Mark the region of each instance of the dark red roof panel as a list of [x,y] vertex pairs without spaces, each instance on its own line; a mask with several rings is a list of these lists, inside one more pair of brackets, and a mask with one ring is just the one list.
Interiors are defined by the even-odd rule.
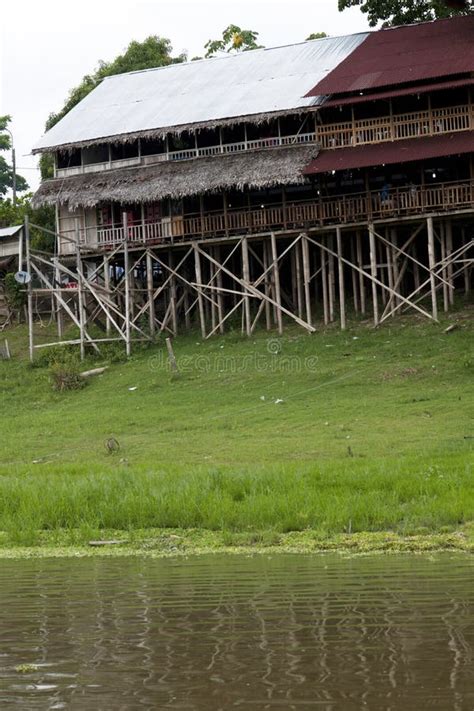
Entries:
[[467,131],[448,135],[411,139],[358,147],[334,149],[322,151],[303,171],[307,175],[381,165],[417,161],[430,158],[474,152],[474,132]]
[[418,84],[408,87],[395,87],[389,90],[379,91],[369,94],[350,96],[345,96],[337,98],[329,98],[320,108],[336,107],[346,105],[352,105],[369,102],[369,101],[393,98],[400,96],[421,94],[444,89],[451,89],[466,86],[466,87],[474,85],[474,78],[468,78],[466,79],[449,79],[445,81],[433,82],[426,84]]
[[344,60],[305,96],[316,96],[347,93],[466,73],[474,71],[474,15],[453,17],[449,19],[382,30],[372,33]]

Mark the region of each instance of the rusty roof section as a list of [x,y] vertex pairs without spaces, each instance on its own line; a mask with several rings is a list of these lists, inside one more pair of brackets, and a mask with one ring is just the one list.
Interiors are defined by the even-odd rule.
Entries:
[[474,14],[442,20],[381,30],[368,35],[364,41],[331,72],[310,90],[306,96],[310,97],[360,92],[408,83],[425,81],[436,78],[470,73],[474,71]]
[[304,172],[308,175],[367,167],[418,161],[431,158],[464,154],[474,151],[474,132],[466,131],[449,135],[417,138],[349,148],[341,148],[322,151],[307,167]]

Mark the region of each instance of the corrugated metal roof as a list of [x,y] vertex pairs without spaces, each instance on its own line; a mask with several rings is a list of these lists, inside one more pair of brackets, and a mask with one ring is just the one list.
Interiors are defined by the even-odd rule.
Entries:
[[462,79],[450,80],[436,82],[432,82],[425,84],[416,84],[409,87],[393,87],[392,89],[384,91],[377,91],[370,94],[351,96],[346,96],[335,98],[330,98],[323,103],[324,108],[347,105],[353,105],[372,101],[392,98],[409,95],[414,95],[460,87],[466,87],[474,85],[474,78],[468,79]]
[[16,236],[22,228],[22,224],[18,226],[12,226],[4,228],[0,228],[0,238],[8,238]]
[[346,37],[322,39],[276,48],[249,51],[238,54],[108,77],[70,112],[39,141],[34,150],[42,150],[62,145],[90,141],[112,136],[249,115],[290,110],[319,105],[319,97],[303,98],[307,91],[331,71],[343,60],[367,37],[367,32]]
[[350,57],[344,60],[309,91],[306,97],[333,94],[340,94],[430,79],[438,77],[457,75],[474,71],[474,15],[453,17],[449,19],[382,30],[369,34],[365,41],[358,46]]
[[306,175],[381,165],[386,164],[394,164],[421,160],[430,158],[462,154],[474,151],[474,133],[469,131],[447,135],[431,137],[426,137],[352,148],[344,148],[323,151],[307,167],[304,171]]

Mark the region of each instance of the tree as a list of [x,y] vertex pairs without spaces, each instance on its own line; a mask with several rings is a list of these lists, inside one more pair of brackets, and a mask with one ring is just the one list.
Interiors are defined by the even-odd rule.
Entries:
[[[155,35],[151,35],[142,42],[132,41],[124,52],[110,62],[99,61],[97,68],[92,74],[85,75],[79,85],[71,90],[62,108],[56,113],[51,113],[47,119],[45,129],[49,130],[94,89],[105,77],[118,74],[169,65],[186,61],[187,56],[184,52],[175,57],[171,56],[173,49],[169,39]],[[53,178],[53,160],[51,155],[44,154],[40,161],[42,179]]]
[[384,27],[400,25],[445,18],[458,14],[468,14],[472,12],[472,3],[468,0],[338,0],[339,12],[354,6],[359,6],[362,12],[367,14],[369,25],[375,27],[381,20]]
[[[0,201],[11,187],[13,187],[13,168],[2,155],[0,158]],[[8,125],[11,121],[11,115],[0,116],[0,151],[9,151],[12,147],[11,137],[8,129]],[[22,192],[28,189],[28,185],[25,179],[17,173],[16,178],[16,188],[17,192]]]
[[315,33],[311,33],[306,39],[306,41],[313,40],[321,39],[323,38],[327,38],[328,36],[326,32],[319,32]]
[[262,46],[257,44],[257,38],[259,33],[251,30],[242,30],[238,25],[231,24],[222,32],[222,39],[218,40],[210,40],[205,44],[206,58],[214,56],[219,51],[230,53],[233,52],[239,52],[262,48]]

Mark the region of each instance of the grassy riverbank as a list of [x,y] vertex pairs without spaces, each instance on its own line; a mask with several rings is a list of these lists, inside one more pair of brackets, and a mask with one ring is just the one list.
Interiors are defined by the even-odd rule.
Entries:
[[[47,367],[30,367],[25,356],[26,332],[23,326],[6,331],[14,358],[0,363],[0,556],[19,546],[26,552],[36,545],[51,552],[67,547],[85,552],[88,539],[109,537],[110,530],[130,542],[119,551],[143,550],[143,540],[167,540],[166,531],[179,531],[182,553],[227,547],[248,549],[269,541],[270,548],[289,549],[299,535],[299,546],[322,550],[329,540],[341,547],[359,542],[362,550],[371,538],[376,549],[382,540],[414,543],[470,549],[470,524],[474,519],[473,454],[474,450],[473,395],[474,367],[472,309],[466,308],[437,325],[406,318],[375,331],[368,323],[353,323],[345,334],[331,328],[310,337],[295,329],[280,339],[261,332],[249,341],[234,333],[204,343],[196,334],[174,340],[182,377],[170,378],[162,343],[136,354],[127,362],[117,362],[117,352],[87,362],[85,368],[106,364],[109,369],[81,390],[62,393],[52,391]],[[118,441],[121,450],[110,455],[103,444],[111,436]],[[213,545],[192,543],[197,531],[212,539]],[[448,335],[443,330],[454,321],[459,327]]]

